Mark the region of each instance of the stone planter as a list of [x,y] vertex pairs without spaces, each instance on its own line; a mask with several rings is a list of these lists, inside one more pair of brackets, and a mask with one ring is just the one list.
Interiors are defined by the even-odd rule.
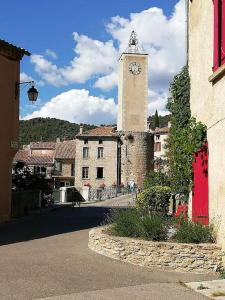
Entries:
[[98,253],[108,257],[137,265],[157,269],[172,271],[202,273],[214,273],[222,268],[222,254],[221,247],[215,244],[186,244],[166,242],[158,242],[146,241],[138,239],[119,237],[109,235],[104,232],[107,227],[99,227],[92,229],[89,233],[89,248]]

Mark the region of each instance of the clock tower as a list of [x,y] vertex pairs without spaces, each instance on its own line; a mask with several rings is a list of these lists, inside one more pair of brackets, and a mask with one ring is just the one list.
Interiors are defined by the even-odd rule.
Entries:
[[119,61],[119,76],[118,99],[118,111],[117,130],[120,131],[147,132],[147,108],[148,86],[148,54],[144,54],[140,53],[138,45],[138,40],[135,32],[132,31],[129,42],[129,45],[125,53],[122,54]]

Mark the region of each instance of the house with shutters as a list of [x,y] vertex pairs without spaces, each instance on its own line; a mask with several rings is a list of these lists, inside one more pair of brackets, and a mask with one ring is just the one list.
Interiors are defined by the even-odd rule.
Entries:
[[208,142],[203,149],[196,153],[195,161],[193,165],[194,169],[194,186],[192,198],[191,212],[194,219],[201,219],[215,224],[218,231],[218,242],[225,247],[225,143],[225,45],[225,0],[188,0],[188,61],[191,84],[190,97],[191,114],[207,126],[207,138]]

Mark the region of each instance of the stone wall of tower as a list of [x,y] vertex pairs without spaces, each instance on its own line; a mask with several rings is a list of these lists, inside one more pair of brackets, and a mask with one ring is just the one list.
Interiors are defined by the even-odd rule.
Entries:
[[121,138],[122,142],[121,151],[121,181],[125,186],[131,179],[137,184],[139,188],[143,188],[143,183],[149,173],[150,170],[153,170],[154,166],[153,167],[154,155],[154,138],[152,134],[148,132],[138,132],[128,131],[124,132]]
[[[123,53],[121,56],[119,66],[119,74],[118,97],[118,110],[117,129],[120,131],[134,131],[138,132],[147,131],[147,108],[148,86],[148,54],[130,53]],[[139,74],[133,74],[130,69],[131,64],[136,63],[141,67]]]

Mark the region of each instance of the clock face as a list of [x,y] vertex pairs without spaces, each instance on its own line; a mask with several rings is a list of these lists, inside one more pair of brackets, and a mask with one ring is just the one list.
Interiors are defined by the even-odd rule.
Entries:
[[140,64],[136,62],[132,62],[132,64],[131,62],[129,66],[129,70],[133,75],[137,75],[141,73],[141,68]]

